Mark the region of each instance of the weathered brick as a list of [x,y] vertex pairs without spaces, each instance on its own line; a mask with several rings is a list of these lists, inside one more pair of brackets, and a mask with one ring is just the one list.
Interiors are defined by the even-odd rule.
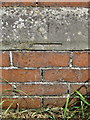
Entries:
[[39,98],[4,98],[1,100],[6,100],[2,106],[3,109],[7,109],[14,100],[14,103],[11,108],[16,109],[18,108],[16,107],[28,109],[29,108],[40,108],[41,106],[41,99]]
[[88,65],[89,60],[88,62],[89,56],[88,52],[74,52],[73,55],[73,66],[80,67],[88,67],[89,63]]
[[52,52],[13,52],[13,56],[14,66],[21,67],[55,67],[64,66],[68,66],[69,62],[69,53],[65,52],[67,53]]
[[[31,85],[27,84],[28,85],[21,84],[23,85],[17,85],[17,89],[21,90],[27,94],[28,95],[61,95],[66,93],[67,91],[67,85],[57,84],[51,84],[53,85],[47,84],[46,85],[40,84],[35,84]],[[23,93],[21,93],[21,95],[26,95]]]
[[50,70],[45,70],[44,73],[44,81],[61,81],[76,82],[84,82],[89,80],[90,78],[89,73],[90,71],[88,70],[83,70],[69,69],[63,69],[57,70],[54,69]]
[[90,51],[88,54],[88,67],[90,67]]
[[35,0],[13,0],[13,2],[11,1],[6,1],[8,0],[4,1],[6,0],[2,1],[4,0],[0,0],[1,2],[0,6],[4,7],[7,6],[36,6],[36,4]]
[[38,70],[31,70],[17,69],[9,69],[7,70],[0,70],[0,74],[2,71],[2,73],[0,77],[9,81],[10,82],[25,82],[36,81],[40,81],[40,71]]
[[60,0],[57,1],[57,2],[54,0],[51,2],[50,0],[46,2],[42,1],[44,0],[39,0],[38,5],[39,6],[57,6],[70,7],[89,7],[90,6],[89,2],[73,2],[67,1],[63,2]]
[[0,84],[0,95],[2,95],[2,84]]
[[66,101],[66,98],[44,98],[44,107],[50,106],[51,107],[63,107]]
[[72,106],[73,107],[75,105],[77,105],[75,104],[81,100],[78,98],[72,97],[69,99],[69,103],[68,106],[71,107]]
[[80,92],[81,94],[86,95],[90,95],[90,85],[81,85],[73,84],[75,85],[71,85],[70,90],[70,92],[74,92],[76,90]]
[[10,66],[9,57],[9,52],[0,52],[0,67],[5,67],[6,65],[6,67]]
[[8,84],[0,84],[0,95],[12,95],[12,91],[8,91],[8,90],[12,90],[12,86]]

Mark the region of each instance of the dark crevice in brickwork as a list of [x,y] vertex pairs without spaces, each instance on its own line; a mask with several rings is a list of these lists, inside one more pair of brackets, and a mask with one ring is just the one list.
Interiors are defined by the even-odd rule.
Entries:
[[41,107],[44,107],[44,98],[42,98],[41,105]]
[[43,72],[44,72],[41,68],[41,81],[43,81],[43,76],[44,78],[43,74],[44,76]]

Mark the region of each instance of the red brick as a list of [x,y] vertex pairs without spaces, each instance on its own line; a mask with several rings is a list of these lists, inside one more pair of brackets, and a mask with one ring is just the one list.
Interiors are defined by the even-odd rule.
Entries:
[[90,81],[90,69],[88,67],[88,77]]
[[50,106],[51,107],[63,107],[66,101],[66,98],[44,98],[44,107]]
[[74,52],[73,55],[73,66],[80,67],[88,67],[88,61],[89,55],[88,57],[88,52]]
[[[90,5],[90,3],[88,2],[71,2],[68,0],[63,2],[60,0],[54,1],[56,0],[51,1],[53,0],[46,0],[49,2],[44,2],[43,0],[39,0],[38,2],[38,6],[62,6],[69,7],[67,6],[80,7],[89,7]],[[11,1],[7,2],[7,0],[5,1],[6,0],[2,1],[4,0],[0,0],[2,3],[1,5],[0,3],[0,6],[4,7],[7,6],[36,6],[36,0],[13,0],[13,2],[9,2]]]
[[2,84],[0,84],[0,95],[2,95]]
[[90,51],[88,54],[88,65],[90,68]]
[[40,71],[38,70],[31,70],[17,69],[9,69],[7,70],[0,70],[0,74],[2,71],[2,73],[0,77],[9,81],[10,82],[25,82],[36,81],[40,81]]
[[6,0],[2,1],[4,0],[0,0],[2,3],[1,2],[0,6],[4,7],[7,6],[36,6],[35,0],[13,0],[13,2],[9,2],[11,1],[7,2],[7,0],[5,1]]
[[[66,85],[58,84],[48,85],[50,84],[45,85],[41,84],[35,84],[31,85],[27,84],[28,85],[21,84],[23,85],[17,85],[17,89],[21,90],[27,94],[28,95],[61,95],[66,93],[67,91],[67,86]],[[22,93],[21,93],[21,95],[26,95]]]
[[[78,97],[79,98],[75,98],[75,96],[72,96],[69,100],[68,108],[69,107],[73,106],[71,107],[76,106],[76,103],[78,103],[82,100]],[[84,98],[87,100],[87,97]],[[90,101],[89,100],[89,102],[90,102]]]
[[0,82],[2,82],[2,70],[0,68]]
[[3,95],[12,95],[12,92],[10,91],[8,92],[7,90],[12,90],[12,86],[8,84],[0,84],[0,94]]
[[13,55],[14,66],[21,67],[52,67],[56,66],[54,67],[64,66],[68,66],[69,62],[69,54],[67,53],[50,52],[14,52]]
[[37,98],[4,98],[1,100],[6,100],[2,106],[3,109],[7,109],[14,100],[14,103],[11,108],[16,109],[17,107],[17,105],[20,109],[23,108],[27,109],[30,108],[40,108],[41,106],[41,99]]
[[6,67],[10,66],[9,57],[9,52],[1,52],[0,55],[0,67],[5,67],[6,65]]
[[71,106],[73,107],[75,105],[77,105],[75,104],[81,100],[78,98],[73,97],[69,99],[69,102],[68,107],[72,107]]
[[42,0],[38,0],[41,2],[38,2],[38,6],[57,6],[70,7],[70,6],[73,7],[89,7],[90,5],[90,3],[88,2],[61,2],[61,0],[58,0],[58,2],[55,2],[55,0],[52,1],[54,2],[43,2]]
[[73,84],[75,85],[71,85],[70,90],[70,92],[74,92],[76,90],[80,92],[81,94],[86,95],[90,95],[90,85],[81,85]]
[[54,70],[45,70],[44,73],[44,81],[61,81],[76,82],[84,82],[89,80],[90,76],[87,74],[89,74],[89,70],[82,70],[68,69],[64,69],[58,70],[52,69]]

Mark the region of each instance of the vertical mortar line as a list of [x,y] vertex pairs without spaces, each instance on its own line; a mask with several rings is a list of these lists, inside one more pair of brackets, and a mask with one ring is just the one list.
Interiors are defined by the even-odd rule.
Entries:
[[10,51],[10,62],[11,68],[13,65],[13,60],[12,55],[12,51]]
[[44,105],[44,98],[41,98],[41,106],[43,109]]
[[[72,61],[73,53],[74,52],[70,52],[70,59],[69,64],[69,68],[72,68],[73,64],[72,66],[73,59]],[[69,82],[68,85],[68,92],[67,90],[69,96],[70,93],[70,86],[71,86]]]
[[70,58],[69,63],[69,67],[72,68],[73,64],[72,66],[73,59],[72,61],[73,52],[70,52]]
[[68,85],[68,92],[67,90],[68,94],[70,94],[70,86],[71,86],[69,82]]
[[[12,55],[12,51],[10,51],[10,66],[13,67],[13,60]],[[16,85],[14,84],[12,84],[12,89],[15,90],[16,89]],[[15,95],[17,94],[13,92],[13,95]]]
[[43,69],[40,69],[40,74],[41,80],[42,82],[44,78],[43,77],[43,71],[44,73]]
[[36,0],[36,7],[38,7],[38,0]]

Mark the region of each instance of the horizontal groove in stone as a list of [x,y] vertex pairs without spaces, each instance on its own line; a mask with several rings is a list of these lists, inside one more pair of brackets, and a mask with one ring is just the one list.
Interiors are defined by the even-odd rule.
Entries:
[[44,43],[35,43],[32,45],[62,45],[62,43],[56,42],[49,43],[47,42],[48,43],[42,42]]

